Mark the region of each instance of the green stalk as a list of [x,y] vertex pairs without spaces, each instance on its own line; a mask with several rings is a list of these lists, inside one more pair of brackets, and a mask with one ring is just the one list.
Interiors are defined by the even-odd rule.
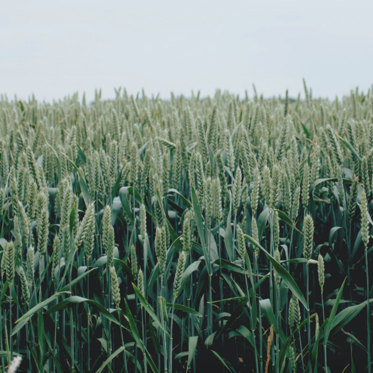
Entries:
[[[124,346],[123,329],[122,330],[121,316],[120,309],[117,309],[118,317],[120,324],[120,328],[121,342],[122,346]],[[125,373],[128,373],[127,361],[126,352],[124,349],[123,353],[124,365]]]
[[305,372],[304,359],[303,350],[301,337],[301,333],[300,328],[298,332],[299,336],[300,350],[301,354],[302,368],[303,372]]
[[[88,352],[87,359],[88,367],[88,371],[90,371],[90,308],[88,304],[87,307],[87,336]],[[89,300],[89,278],[87,281],[87,297]]]
[[[190,298],[193,299],[193,273],[191,273],[190,278]],[[192,336],[194,336],[195,333],[194,328],[194,319],[188,317],[188,322],[190,319],[190,328]],[[195,354],[193,357],[193,361],[194,371],[196,367],[196,365]],[[192,254],[190,250],[189,257],[189,262],[192,263]],[[191,302],[189,298],[188,302],[188,306],[191,306]]]
[[212,302],[212,274],[209,273],[208,275],[209,281],[209,302],[208,306],[209,324],[209,334],[211,335],[213,332],[213,321]]
[[[168,372],[167,363],[167,342],[165,329],[166,325],[165,323],[164,314],[162,310],[161,311],[162,320],[162,324],[164,331],[163,335],[163,339],[164,361],[164,371],[167,372]],[[163,283],[164,279],[162,277],[161,279],[161,286],[163,295],[165,296],[165,289]]]
[[[160,306],[158,304],[157,307],[157,314],[158,320],[161,317],[162,311]],[[159,353],[158,356],[158,371],[161,371],[161,357]],[[160,280],[158,277],[157,282],[157,294],[160,294]],[[157,339],[160,340],[160,332],[158,327],[157,330]]]
[[[27,358],[29,362],[29,371],[30,373],[32,372],[31,355],[30,349],[28,349],[27,352]],[[28,339],[30,336],[30,334],[29,325],[26,325],[26,335]],[[1,330],[0,332],[0,337],[1,335]],[[2,348],[1,344],[0,347],[1,348]]]
[[[142,326],[142,334],[143,342],[146,349],[146,339],[145,335],[146,333],[145,331],[146,321],[144,317],[144,312],[142,306],[141,308],[141,312]],[[144,372],[147,373],[147,358],[145,354],[144,355]],[[123,345],[123,342],[122,343]]]
[[[280,297],[280,289],[277,289],[276,312],[277,324],[279,331],[280,329],[280,311],[279,307]],[[279,364],[279,347],[280,349],[279,340],[279,333],[276,333],[276,372],[279,373],[280,369]]]
[[[55,317],[54,324],[55,322],[54,334],[53,349],[53,353],[57,355],[57,338],[58,320],[58,312],[56,312]],[[56,362],[54,362],[54,373],[56,370]],[[55,285],[55,293],[56,291],[57,285]],[[57,299],[54,303],[56,305],[57,303]]]
[[[212,293],[211,279],[212,275],[210,259],[209,257],[208,262],[209,262],[208,271],[209,287],[208,292],[208,307],[207,305],[208,311],[208,331],[209,335],[211,335],[213,330],[212,321]],[[210,258],[210,241],[210,239],[209,241],[210,235],[208,233],[207,221],[205,216],[205,234],[208,250],[208,254]]]
[[[292,259],[292,255],[291,255],[293,244],[293,238],[294,230],[294,226],[291,229],[290,243],[289,250],[289,259]],[[287,269],[290,274],[290,262],[288,262],[287,265]],[[292,223],[294,224],[294,222]]]
[[308,349],[309,349],[308,353],[309,357],[309,361],[311,361],[311,351],[312,353],[311,344],[311,334],[310,319],[310,315],[309,296],[309,266],[307,263],[306,272],[307,280],[306,278],[307,284],[307,317],[308,335]]
[[[254,354],[255,358],[256,372],[259,372],[258,358],[257,354],[256,339],[255,334],[255,330],[252,330],[252,332],[254,343]],[[252,309],[251,304],[249,293],[247,276],[245,272],[244,276],[245,278],[246,291],[248,296],[248,299],[250,314]]]
[[170,340],[170,344],[169,355],[170,353],[169,360],[169,367],[171,373],[172,371],[172,364],[173,360],[172,355],[173,337],[173,330],[174,318],[173,320],[174,315],[174,311],[175,303],[176,299],[174,298],[172,307],[171,316],[171,325],[170,336],[171,334]]
[[[324,344],[324,369],[326,373],[327,371],[327,347],[325,343]],[[323,295],[321,292],[322,307],[323,317],[323,322],[325,322],[325,311]]]
[[366,281],[367,301],[367,345],[368,365],[368,373],[371,373],[371,368],[370,345],[371,343],[370,338],[371,340],[370,331],[370,299],[369,294],[370,290],[369,283],[369,269],[368,264],[369,266],[368,259],[368,248],[366,244],[365,247],[365,252],[366,272]]
[[[269,214],[270,230],[270,255],[273,256],[274,254],[274,235],[273,222],[274,224],[273,213],[271,209]],[[270,276],[269,280],[270,300],[272,306],[272,308],[274,303],[273,300],[273,283],[274,279],[272,267],[272,263],[270,261],[269,266],[269,270]],[[274,349],[271,349],[272,361],[273,363],[274,361]]]
[[[4,319],[4,318],[3,314],[2,309],[0,304],[0,320],[1,318],[0,327],[0,350],[3,351],[3,344],[2,327],[2,322]],[[1,368],[4,369],[4,358],[2,357],[0,361],[1,361]],[[28,326],[29,325],[25,326],[28,327]]]
[[[258,302],[258,307],[259,327],[259,352],[260,368],[260,372],[263,373],[263,344],[262,327],[261,308],[260,302]],[[254,270],[255,272],[257,277],[259,277],[258,259],[256,255],[255,254],[254,261]],[[259,298],[261,298],[261,290],[259,287]]]
[[13,349],[12,336],[11,338],[12,332],[12,296],[11,289],[13,286],[13,285],[9,287],[10,298],[9,309],[9,327],[10,331],[9,336],[9,340],[10,356],[10,360],[14,359],[13,358]]
[[[270,230],[270,255],[273,256],[274,252],[274,239],[273,234],[274,236],[273,221],[273,213],[271,210],[269,214]],[[270,290],[270,301],[273,306],[273,276],[272,265],[270,261],[269,265],[270,281],[269,280]]]
[[[71,353],[71,360],[72,366],[71,368],[74,373],[75,369],[75,363],[74,344],[74,323],[73,310],[71,307],[70,312],[70,327]],[[72,265],[70,269],[69,279],[70,285],[71,283],[72,271]],[[70,286],[70,293],[71,291],[71,285]]]

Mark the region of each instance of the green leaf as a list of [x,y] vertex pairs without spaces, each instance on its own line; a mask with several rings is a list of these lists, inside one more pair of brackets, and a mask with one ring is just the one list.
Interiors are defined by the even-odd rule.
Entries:
[[309,132],[307,128],[304,123],[300,122],[302,127],[307,139],[309,139],[310,135],[309,136]]
[[134,193],[136,201],[140,204],[144,204],[145,207],[147,212],[151,218],[155,221],[156,221],[156,219],[151,213],[151,212],[148,207],[144,202],[139,192],[136,188],[130,187],[125,187],[123,188],[127,188],[128,193],[131,195],[133,195]]
[[266,317],[268,322],[270,326],[273,325],[274,327],[274,331],[277,335],[278,333],[278,328],[275,316],[273,312],[273,309],[270,299],[262,299],[259,301],[261,309],[264,313],[265,317]]
[[185,284],[186,282],[192,273],[198,269],[199,265],[202,262],[198,261],[196,261],[194,262],[188,266],[188,267],[184,272],[182,276],[182,284],[181,289]]
[[210,263],[216,261],[219,257],[219,256],[215,239],[213,235],[210,230],[207,230],[208,242],[208,252],[209,250]]
[[292,228],[296,231],[303,236],[303,233],[298,229],[297,229],[293,223],[293,222],[283,211],[275,209],[274,211],[277,211],[279,218],[282,220]]
[[227,321],[223,326],[218,332],[216,336],[217,340],[220,336],[220,335],[232,325],[242,313],[243,310],[248,300],[248,296],[246,295],[237,305],[231,314]]
[[123,346],[121,347],[120,347],[106,360],[105,361],[96,372],[97,373],[101,373],[110,362],[123,351],[125,350],[125,347]]
[[88,271],[85,272],[72,281],[67,285],[60,290],[62,292],[68,292],[70,288],[71,288],[77,284],[83,279],[87,276],[93,271],[97,269],[98,268],[93,268]]
[[[254,301],[251,305],[251,311],[250,309],[251,314],[250,316],[251,330],[255,330],[256,329],[257,315],[257,309],[256,294],[254,293],[255,294]],[[253,288],[255,292],[255,284],[252,272],[252,267],[251,263],[250,258],[247,251],[246,250],[245,257],[246,265],[248,272],[251,285],[251,291]]]
[[156,197],[160,206],[164,220],[167,224],[170,235],[171,240],[173,241],[172,245],[175,245],[178,249],[182,249],[181,239],[180,241],[181,236],[178,236],[170,222],[167,217],[164,209],[162,196],[161,196],[158,188],[157,186],[156,193]]
[[40,312],[38,312],[38,324],[37,322],[38,328],[38,342],[40,353],[40,362],[39,366],[42,366],[44,358],[45,352],[45,343],[44,332],[45,334],[44,327],[44,323],[43,314]]
[[338,230],[343,229],[343,227],[336,226],[332,228],[329,233],[329,243],[330,247],[332,247],[333,239],[334,236]]
[[86,156],[85,154],[79,145],[78,143],[77,145],[78,151],[78,155],[84,164],[86,164]]
[[194,215],[196,220],[199,238],[200,238],[205,259],[208,268],[210,268],[210,262],[209,257],[207,253],[205,239],[205,233],[204,226],[202,220],[202,215],[200,211],[198,200],[196,194],[195,190],[192,186],[191,194],[192,194],[193,205],[195,214]]
[[272,264],[274,268],[292,292],[301,302],[308,310],[307,302],[298,286],[293,278],[288,271],[271,256],[258,242],[248,235],[244,235],[250,242],[261,250],[265,254]]
[[142,305],[146,311],[151,317],[158,326],[160,329],[170,337],[171,337],[167,331],[166,331],[156,315],[154,311],[150,305],[141,293],[136,286],[132,283],[133,288]]
[[167,303],[166,306],[169,307],[173,307],[178,310],[195,315],[198,317],[203,317],[200,313],[189,307],[179,304]]
[[108,344],[106,340],[102,338],[97,338],[97,339],[101,344],[106,353],[107,353],[107,344]]
[[81,187],[83,198],[85,202],[86,206],[88,206],[92,201],[92,199],[89,193],[87,185],[85,180],[84,177],[80,171],[80,169],[76,166],[74,162],[73,162],[68,158],[66,154],[64,154],[64,155],[69,163],[73,166],[78,173],[79,175],[79,182]]
[[7,242],[4,238],[0,238],[0,246],[4,249],[5,249]]
[[[224,259],[217,259],[212,263],[218,265],[220,266],[218,267],[224,268],[230,271],[239,273],[243,274],[247,272],[241,267]],[[218,270],[219,268],[215,269]]]
[[120,197],[115,197],[111,206],[111,222],[112,226],[114,226],[117,219],[119,213],[122,207],[122,203],[121,202]]
[[342,332],[348,336],[352,342],[356,344],[358,346],[366,353],[367,353],[367,349],[366,348],[355,336],[350,333],[349,333],[342,329]]
[[[8,358],[8,352],[6,351],[0,351],[0,358]],[[13,355],[18,356],[24,357],[25,356],[17,352],[13,351]]]
[[[333,334],[337,333],[337,332],[354,319],[363,309],[367,304],[367,301],[355,306],[351,306],[343,310],[335,316],[331,329],[332,332],[333,330]],[[372,303],[373,299],[369,301],[371,301]]]
[[134,222],[133,219],[133,215],[130,208],[127,198],[128,191],[128,187],[121,187],[119,191],[119,197],[121,201],[123,207],[125,211],[127,216],[130,219],[132,226]]
[[[112,192],[111,193],[112,197],[115,197],[119,187],[122,179],[125,177],[123,177],[124,165],[118,174],[118,176],[114,185],[112,188]],[[126,176],[129,172],[129,169],[127,169],[126,174]]]
[[261,213],[259,216],[258,221],[258,234],[259,242],[260,242],[262,237],[265,230],[269,215],[269,209],[267,206]]
[[141,349],[146,355],[148,359],[148,362],[151,368],[154,373],[159,373],[159,372],[151,356],[148,351],[144,346],[141,338],[140,337],[136,324],[136,323],[133,317],[127,302],[125,298],[124,300],[126,309],[127,316],[132,333],[135,340],[138,345]]
[[237,330],[242,336],[248,340],[250,344],[254,347],[255,343],[254,342],[253,334],[250,332],[248,328],[243,325],[240,325],[240,326]]
[[228,255],[230,261],[233,262],[234,260],[233,238],[232,236],[231,217],[232,202],[231,193],[230,195],[230,207],[227,220],[227,225],[226,227],[224,241],[225,245]]
[[127,274],[128,275],[132,276],[132,272],[129,266],[123,261],[119,259],[114,258],[114,263],[118,263]]
[[8,280],[7,282],[6,280],[4,287],[3,285],[0,297],[0,304],[1,304],[3,297],[4,297],[9,286]]
[[198,336],[193,336],[189,337],[189,342],[188,355],[188,359],[186,371],[188,371],[190,365],[195,354],[196,349],[198,340]]
[[214,339],[217,332],[216,331],[214,332],[207,337],[204,343],[207,349],[213,345]]
[[16,321],[16,324],[21,322],[26,319],[32,317],[36,312],[40,310],[47,305],[55,300],[60,296],[64,294],[66,294],[69,292],[64,291],[55,294],[44,301],[38,304],[23,315]]
[[[301,322],[299,326],[292,332],[285,342],[281,345],[280,356],[280,364],[278,365],[282,366],[283,363],[286,356],[286,354],[288,347],[291,343],[293,341],[293,337],[308,321],[307,317],[303,322]],[[311,320],[317,315],[315,314],[314,314],[310,316],[310,320]]]
[[228,367],[224,360],[218,353],[213,350],[210,351],[219,359],[219,360],[226,368],[227,369],[232,373],[231,369]]
[[358,153],[357,152],[349,142],[341,137],[337,135],[342,143],[346,146],[357,159],[361,162],[361,159]]
[[353,351],[352,342],[351,340],[350,346],[351,352],[350,357],[351,355],[351,373],[356,373],[356,370],[353,358]]
[[164,297],[160,296],[158,296],[158,301],[161,307],[161,311],[163,312],[163,316],[166,323],[168,324],[168,318],[166,306],[166,301]]
[[57,304],[50,309],[44,313],[45,315],[54,313],[55,312],[71,307],[77,304],[83,303],[87,303],[89,304],[98,310],[102,316],[104,316],[109,320],[117,325],[121,326],[122,328],[126,329],[128,329],[121,325],[121,324],[108,310],[99,303],[93,300],[85,298],[78,296],[72,296],[68,298]]
[[298,263],[307,264],[307,259],[303,258],[295,258],[297,259],[281,260],[281,263],[287,263],[287,262],[291,263],[300,264]]
[[157,141],[168,148],[172,149],[172,150],[176,149],[176,145],[173,143],[165,139],[158,137],[157,136],[155,140],[159,140]]
[[342,284],[338,294],[335,302],[332,309],[331,313],[329,317],[328,322],[325,328],[324,345],[326,345],[332,326],[338,307],[339,303],[343,293],[343,289],[345,284],[346,279],[345,279]]
[[224,302],[236,301],[236,300],[240,301],[246,298],[246,296],[242,296],[238,297],[235,297],[223,299],[210,302],[207,302],[212,304]]

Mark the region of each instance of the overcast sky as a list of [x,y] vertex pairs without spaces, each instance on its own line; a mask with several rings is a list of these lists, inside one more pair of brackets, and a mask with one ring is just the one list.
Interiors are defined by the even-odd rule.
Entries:
[[51,100],[78,91],[85,91],[89,99],[93,98],[95,88],[102,88],[104,98],[114,97],[114,87],[124,86],[132,95],[144,88],[148,95],[160,93],[161,97],[169,97],[172,91],[190,96],[191,90],[201,90],[201,96],[212,95],[217,87],[243,96],[246,88],[253,95],[252,83],[265,97],[282,94],[289,88],[289,95],[295,97],[300,91],[303,95],[302,76],[313,90],[313,95],[332,98],[346,94],[357,86],[366,92],[373,82],[373,0],[326,1],[286,1],[247,1],[199,1],[86,0],[19,0],[3,1],[0,7],[0,92],[12,97],[27,98],[33,91],[39,99]]

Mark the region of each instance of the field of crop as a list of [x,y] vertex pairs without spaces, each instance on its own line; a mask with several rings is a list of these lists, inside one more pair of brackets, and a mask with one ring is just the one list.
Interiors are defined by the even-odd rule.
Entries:
[[99,90],[90,104],[76,94],[52,104],[30,98],[27,102],[2,96],[0,103],[0,371],[6,371],[13,357],[22,356],[19,372],[277,372],[370,372],[370,297],[369,270],[373,203],[373,96],[355,90],[348,96],[332,101],[313,97],[304,81],[305,99],[290,100],[288,96],[265,99],[257,94],[243,98],[219,91],[213,97],[201,98],[199,93],[188,98],[171,94],[170,101],[144,95],[129,96],[125,90],[118,89],[114,100],[103,100]]

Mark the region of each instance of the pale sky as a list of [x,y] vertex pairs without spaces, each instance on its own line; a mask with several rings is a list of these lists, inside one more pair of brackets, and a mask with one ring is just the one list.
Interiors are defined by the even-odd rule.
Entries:
[[2,0],[0,7],[0,93],[25,99],[33,92],[38,99],[50,101],[78,91],[80,95],[85,91],[88,99],[93,99],[95,88],[102,88],[104,98],[114,97],[114,87],[124,86],[130,94],[137,94],[143,87],[148,95],[160,93],[161,97],[168,98],[171,91],[189,97],[192,91],[201,90],[201,96],[213,95],[217,88],[243,96],[246,88],[253,95],[252,83],[266,97],[283,94],[287,88],[291,97],[303,92],[302,80],[304,76],[314,95],[332,98],[346,94],[357,86],[366,93],[373,82],[373,0],[337,1],[326,0],[301,1],[279,0],[235,1],[195,1],[89,0]]

